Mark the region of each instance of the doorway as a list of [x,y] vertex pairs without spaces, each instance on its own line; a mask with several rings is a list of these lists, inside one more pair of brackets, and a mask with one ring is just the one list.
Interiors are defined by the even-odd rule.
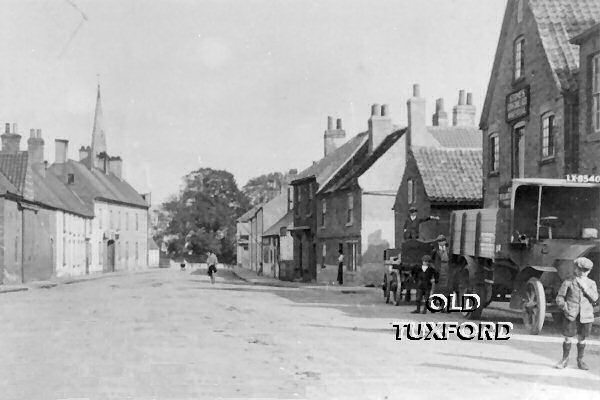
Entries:
[[513,178],[525,178],[525,125],[517,125],[514,129],[513,139],[514,143],[514,153],[513,160],[514,158],[513,169]]
[[115,270],[115,241],[110,239],[107,243],[107,257],[106,268],[105,272],[114,272]]

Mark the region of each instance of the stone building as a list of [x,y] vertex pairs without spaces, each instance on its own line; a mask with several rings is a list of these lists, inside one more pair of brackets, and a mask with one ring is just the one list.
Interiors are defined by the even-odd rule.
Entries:
[[[484,207],[498,207],[500,200],[508,200],[510,183],[513,178],[565,178],[566,174],[595,170],[598,154],[597,136],[592,124],[595,94],[592,77],[598,38],[593,28],[600,20],[600,3],[596,0],[508,0],[480,122],[484,137],[483,146]],[[578,43],[582,46],[581,55],[586,58],[581,63]]]

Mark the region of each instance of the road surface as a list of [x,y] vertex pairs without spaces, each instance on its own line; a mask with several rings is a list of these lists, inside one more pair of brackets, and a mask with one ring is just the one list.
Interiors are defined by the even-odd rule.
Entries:
[[228,398],[341,399],[443,399],[520,398],[535,399],[596,398],[600,390],[600,348],[597,341],[588,348],[587,360],[591,371],[576,370],[574,355],[568,370],[556,370],[551,367],[560,357],[560,338],[550,322],[539,337],[527,335],[519,321],[485,311],[484,317],[514,321],[516,325],[510,340],[502,342],[448,341],[396,341],[392,324],[396,321],[462,321],[458,315],[412,315],[412,307],[384,305],[380,290],[272,287],[249,284],[220,269],[216,285],[211,285],[206,274],[167,269],[113,277],[54,287],[0,295],[0,355],[0,399],[205,399]]

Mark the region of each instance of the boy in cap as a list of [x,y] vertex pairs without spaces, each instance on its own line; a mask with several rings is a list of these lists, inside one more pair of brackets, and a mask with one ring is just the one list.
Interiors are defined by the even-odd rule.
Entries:
[[563,334],[564,338],[563,347],[563,357],[555,367],[561,369],[567,367],[571,344],[571,339],[577,333],[578,338],[577,349],[578,353],[577,358],[577,364],[580,369],[587,370],[588,366],[583,361],[586,337],[590,335],[592,326],[594,319],[593,304],[598,301],[598,290],[595,282],[587,277],[593,266],[592,261],[584,257],[580,257],[574,260],[574,276],[564,281],[559,290],[556,300],[557,304],[564,314],[563,325]]
[[418,209],[414,206],[409,207],[409,216],[406,220],[404,226],[404,239],[419,239],[419,234],[420,224],[427,221],[432,220],[439,220],[439,217],[435,216],[429,216],[425,218],[418,218]]
[[439,273],[431,264],[431,258],[428,254],[422,257],[422,266],[416,266],[413,270],[413,275],[416,285],[417,292],[416,309],[411,313],[417,314],[421,312],[421,302],[424,298],[425,304],[422,313],[426,315],[427,309],[426,304],[432,290],[433,283],[438,283],[439,279]]

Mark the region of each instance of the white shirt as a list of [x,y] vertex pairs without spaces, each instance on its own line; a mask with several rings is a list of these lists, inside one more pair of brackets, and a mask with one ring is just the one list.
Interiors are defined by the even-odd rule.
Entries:
[[344,257],[341,253],[338,258],[338,262],[341,263],[344,261]]

